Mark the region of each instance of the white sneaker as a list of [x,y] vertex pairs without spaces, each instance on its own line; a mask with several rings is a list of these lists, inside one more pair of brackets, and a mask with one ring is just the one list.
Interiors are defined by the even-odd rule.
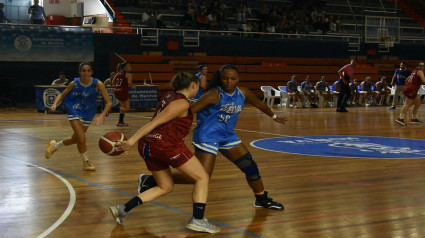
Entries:
[[122,223],[127,215],[127,214],[124,210],[124,205],[116,205],[118,206],[114,206],[110,207],[110,211],[113,217],[117,224],[122,224]]
[[186,226],[186,228],[196,231],[211,233],[216,233],[220,231],[220,228],[209,223],[208,224],[208,220],[206,218],[200,219],[195,219],[193,216]]

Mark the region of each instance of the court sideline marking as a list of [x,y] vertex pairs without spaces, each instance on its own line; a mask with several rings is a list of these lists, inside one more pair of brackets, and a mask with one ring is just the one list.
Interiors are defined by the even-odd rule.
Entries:
[[[66,177],[74,179],[90,185],[112,191],[126,196],[131,197],[135,196],[135,195],[116,189],[100,184],[89,181],[75,176],[58,171],[41,167],[37,165],[4,155],[0,154],[0,157],[16,161],[38,168],[54,175],[64,182],[70,191],[70,202],[67,208],[60,218],[50,227],[36,238],[43,238],[45,237],[59,226],[70,214],[76,202],[76,198],[75,191],[70,183],[62,177]],[[243,234],[258,238],[265,238],[264,236],[254,233],[223,223],[213,220],[209,219],[210,222],[230,230],[234,230]],[[192,214],[179,209],[160,203],[153,201],[148,202],[160,207],[168,209],[172,211],[186,215],[191,216]]]
[[0,157],[13,160],[30,166],[33,167],[40,169],[53,175],[62,181],[67,187],[70,194],[70,198],[69,203],[66,209],[60,217],[60,218],[47,229],[39,235],[38,234],[37,238],[43,238],[47,236],[48,235],[60,225],[70,214],[73,209],[74,206],[76,201],[76,196],[75,191],[72,185],[64,178],[55,172],[49,169],[44,168],[35,164],[34,164],[17,159],[3,155],[0,154]]

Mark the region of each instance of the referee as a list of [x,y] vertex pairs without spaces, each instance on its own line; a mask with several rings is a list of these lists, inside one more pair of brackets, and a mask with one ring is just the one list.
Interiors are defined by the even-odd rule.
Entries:
[[353,77],[354,73],[354,68],[357,62],[357,59],[352,59],[350,63],[342,67],[338,72],[339,76],[340,90],[338,97],[337,103],[337,107],[336,112],[348,112],[345,107],[347,102],[349,99],[351,95],[351,91],[349,86],[350,80]]

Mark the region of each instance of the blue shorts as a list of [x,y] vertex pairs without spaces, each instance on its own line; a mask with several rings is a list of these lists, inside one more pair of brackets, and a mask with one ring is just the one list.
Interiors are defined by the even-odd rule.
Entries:
[[217,155],[218,151],[222,152],[230,149],[235,147],[240,144],[241,144],[241,140],[240,139],[236,137],[229,141],[223,142],[192,142],[195,147],[195,152],[207,153],[215,155]]
[[77,119],[81,121],[84,126],[90,126],[91,123],[93,119],[93,117],[83,117],[80,115],[76,115],[68,114],[68,118],[69,122],[71,120],[77,120]]

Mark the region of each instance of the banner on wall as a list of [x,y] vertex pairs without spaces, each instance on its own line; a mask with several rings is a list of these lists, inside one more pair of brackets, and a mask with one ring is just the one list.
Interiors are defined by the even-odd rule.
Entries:
[[92,62],[94,58],[93,36],[91,28],[73,27],[45,26],[31,25],[26,26],[18,25],[0,24],[0,34],[1,38],[0,45],[0,61],[30,61],[53,62],[81,62],[85,61]]

